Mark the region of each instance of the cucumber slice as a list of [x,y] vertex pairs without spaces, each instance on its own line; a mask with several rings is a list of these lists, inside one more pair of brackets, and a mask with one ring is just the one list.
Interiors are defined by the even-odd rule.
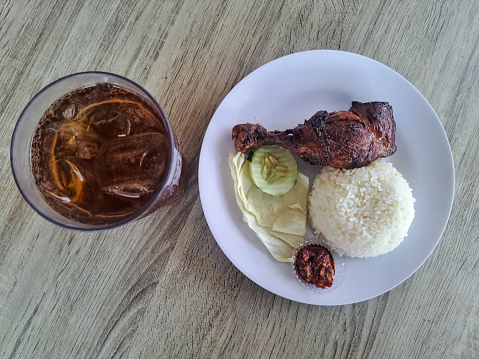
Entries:
[[276,146],[265,146],[256,150],[253,155],[250,165],[250,173],[252,181],[258,188],[264,192],[275,196],[279,196],[283,195],[291,189],[296,184],[297,178],[297,165],[295,160],[289,150]]

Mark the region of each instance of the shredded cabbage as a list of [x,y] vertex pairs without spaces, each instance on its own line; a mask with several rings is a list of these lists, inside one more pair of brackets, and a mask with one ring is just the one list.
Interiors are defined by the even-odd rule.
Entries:
[[302,242],[305,235],[306,227],[307,202],[309,185],[309,178],[299,172],[296,185],[283,196],[275,196],[265,193],[255,186],[251,180],[248,163],[244,154],[239,152],[229,156],[229,163],[234,183],[235,194],[238,205],[243,214],[243,219],[261,240],[277,261],[292,262],[294,249]]

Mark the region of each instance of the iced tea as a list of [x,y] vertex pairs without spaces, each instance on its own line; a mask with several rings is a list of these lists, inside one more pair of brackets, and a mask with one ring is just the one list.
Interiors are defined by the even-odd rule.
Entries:
[[93,224],[114,223],[134,213],[148,202],[161,185],[169,166],[169,155],[171,150],[166,130],[161,120],[161,115],[145,101],[130,90],[107,83],[102,83],[75,90],[65,95],[50,106],[41,119],[33,137],[31,157],[32,169],[36,185],[44,198],[52,208],[67,218],[84,223]]

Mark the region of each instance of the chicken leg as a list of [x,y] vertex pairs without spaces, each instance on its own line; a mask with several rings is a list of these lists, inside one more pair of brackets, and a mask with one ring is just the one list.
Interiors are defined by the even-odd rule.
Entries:
[[339,111],[335,112],[319,111],[303,124],[299,124],[296,128],[283,131],[274,131],[268,132],[262,125],[249,123],[233,126],[232,137],[235,141],[235,147],[238,152],[246,152],[262,146],[271,145],[277,145],[293,151],[302,159],[310,164],[352,169],[365,166],[379,158],[390,156],[396,152],[395,137],[396,126],[393,117],[392,107],[386,102],[373,102],[363,103],[354,101],[349,111]]

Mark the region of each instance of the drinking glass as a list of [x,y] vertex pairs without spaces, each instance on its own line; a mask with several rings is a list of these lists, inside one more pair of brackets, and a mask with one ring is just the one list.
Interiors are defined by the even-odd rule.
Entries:
[[[17,185],[24,198],[34,210],[46,219],[58,225],[69,229],[85,231],[102,230],[113,228],[146,216],[159,208],[170,204],[180,197],[184,191],[185,179],[185,164],[182,157],[180,146],[164,112],[156,100],[145,90],[140,86],[127,78],[110,73],[102,72],[83,72],[70,75],[55,81],[44,88],[31,100],[21,114],[14,130],[12,138],[10,155],[12,171]],[[66,94],[78,89],[104,83],[123,88],[137,95],[154,110],[155,115],[164,126],[168,143],[168,158],[162,182],[147,202],[133,213],[112,223],[95,224],[91,223],[82,223],[64,216],[52,208],[44,198],[37,187],[32,170],[32,140],[40,120],[49,107],[57,100]]]

